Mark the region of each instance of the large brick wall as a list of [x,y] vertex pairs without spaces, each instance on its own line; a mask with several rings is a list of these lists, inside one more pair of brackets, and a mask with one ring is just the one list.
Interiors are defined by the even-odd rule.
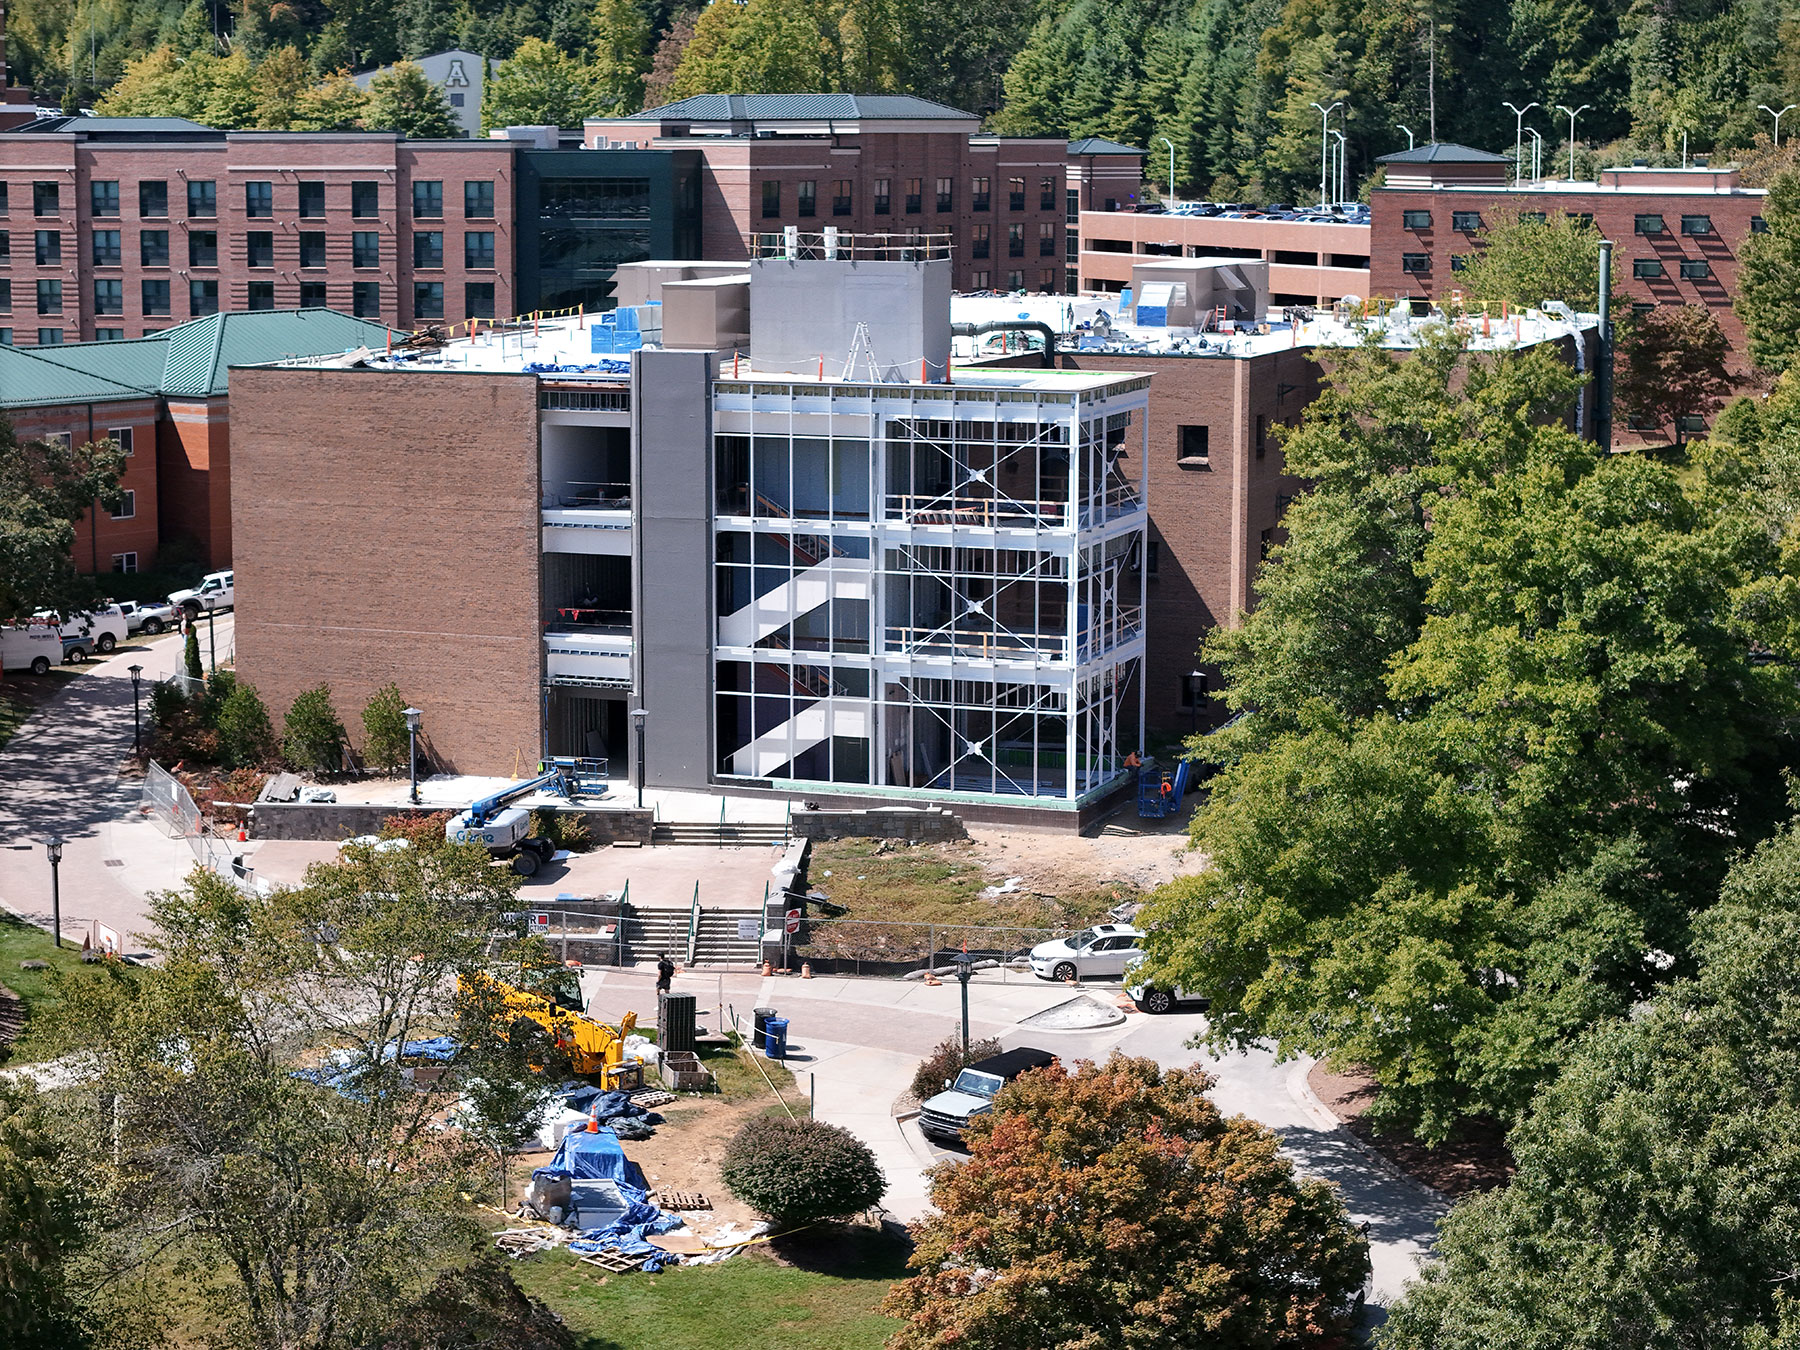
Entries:
[[237,594],[237,666],[279,717],[296,693],[327,681],[353,740],[360,742],[360,710],[372,692],[391,679],[423,714],[424,735],[436,762],[461,773],[506,774],[532,767],[540,756],[539,503],[537,383],[529,376],[242,368],[232,375],[233,528]]

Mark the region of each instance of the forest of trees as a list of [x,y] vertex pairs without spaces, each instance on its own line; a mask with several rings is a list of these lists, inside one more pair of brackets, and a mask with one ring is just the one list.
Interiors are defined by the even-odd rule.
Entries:
[[[17,81],[68,107],[99,106],[147,50],[170,62],[200,53],[241,59],[249,74],[277,55],[317,80],[457,45],[506,61],[534,38],[566,61],[543,106],[618,113],[696,92],[907,92],[978,112],[1003,134],[1099,135],[1158,149],[1163,136],[1175,143],[1180,190],[1283,197],[1316,180],[1319,119],[1312,103],[1344,102],[1352,176],[1365,181],[1377,156],[1406,146],[1405,133],[1503,150],[1515,128],[1503,102],[1543,104],[1531,117],[1550,143],[1566,145],[1567,123],[1553,108],[1587,106],[1576,129],[1590,170],[1598,153],[1680,159],[1684,134],[1689,152],[1731,152],[1769,139],[1759,103],[1781,108],[1800,88],[1800,5],[1791,0],[1603,0],[1572,6],[1525,0],[1487,5],[1463,0],[1107,0],[751,0],[702,6],[690,0],[12,0],[7,24]],[[544,87],[544,50],[534,46],[531,87]]]

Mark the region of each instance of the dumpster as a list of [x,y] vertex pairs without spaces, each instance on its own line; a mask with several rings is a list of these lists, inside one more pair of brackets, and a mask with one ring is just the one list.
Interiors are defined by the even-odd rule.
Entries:
[[786,1058],[789,1021],[783,1018],[772,1017],[766,1021],[766,1057],[775,1060],[781,1060]]
[[753,1027],[751,1041],[751,1049],[762,1049],[766,1043],[765,1037],[766,1025],[769,1019],[776,1017],[777,1009],[759,1007],[753,1009]]

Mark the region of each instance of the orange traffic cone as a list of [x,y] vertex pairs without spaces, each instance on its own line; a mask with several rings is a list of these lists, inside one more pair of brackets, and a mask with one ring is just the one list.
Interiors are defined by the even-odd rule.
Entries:
[[802,969],[802,979],[812,979],[813,975],[809,962],[803,962]]

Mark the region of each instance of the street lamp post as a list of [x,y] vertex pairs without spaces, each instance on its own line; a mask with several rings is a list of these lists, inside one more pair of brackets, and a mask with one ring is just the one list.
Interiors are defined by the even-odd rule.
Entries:
[[1326,204],[1328,189],[1328,174],[1329,138],[1328,123],[1331,113],[1342,107],[1342,101],[1335,101],[1327,107],[1315,101],[1309,105],[1321,112],[1321,166],[1320,205],[1322,209]]
[[1543,142],[1543,136],[1533,128],[1526,128],[1526,133],[1532,135],[1534,139],[1533,182],[1541,180],[1541,166]]
[[409,739],[409,770],[410,786],[409,799],[412,804],[416,805],[420,803],[417,770],[417,751],[418,737],[422,716],[421,710],[415,707],[408,706],[403,711]]
[[127,667],[133,685],[134,705],[134,756],[142,758],[141,735],[140,696],[141,678],[143,667],[137,664],[133,664]]
[[1542,105],[1535,101],[1520,108],[1508,101],[1502,105],[1515,112],[1516,120],[1515,151],[1515,187],[1522,182],[1522,162],[1523,118],[1526,113]]
[[1770,114],[1774,120],[1774,148],[1779,148],[1780,141],[1779,132],[1779,126],[1780,118],[1787,112],[1800,105],[1790,104],[1778,111],[1765,105],[1759,105],[1759,110]]
[[208,617],[210,669],[212,673],[217,673],[216,648],[216,633],[214,623],[217,609],[209,608],[206,612]]
[[631,710],[629,714],[635,728],[637,768],[637,809],[642,810],[644,805],[645,753],[645,731],[648,713],[646,709],[639,707]]
[[1175,199],[1175,165],[1176,157],[1175,146],[1169,137],[1157,137],[1168,147],[1169,157],[1169,179],[1168,198],[1172,203]]
[[1197,726],[1198,710],[1205,686],[1205,673],[1198,668],[1188,673],[1189,696],[1191,716],[1190,727],[1190,735],[1197,735]]
[[1415,149],[1415,139],[1413,131],[1408,127],[1403,124],[1396,124],[1397,128],[1407,134],[1408,138],[1408,151]]
[[62,857],[64,841],[59,835],[53,833],[45,841],[46,855],[50,864],[51,875],[53,923],[53,933],[56,946],[60,949],[62,945],[60,933],[60,908],[59,865]]
[[1568,116],[1570,125],[1569,138],[1570,143],[1569,152],[1569,181],[1575,181],[1575,148],[1576,144],[1575,129],[1576,117],[1582,112],[1589,109],[1592,105],[1581,105],[1573,110],[1564,105],[1556,105],[1556,110],[1564,113]]
[[967,1063],[970,1047],[969,987],[972,971],[971,962],[966,946],[956,957],[957,977],[961,986],[963,1061]]
[[1346,182],[1347,138],[1344,132],[1334,128],[1331,133],[1336,139],[1338,152],[1337,157],[1336,196],[1334,200],[1341,203],[1346,199]]

